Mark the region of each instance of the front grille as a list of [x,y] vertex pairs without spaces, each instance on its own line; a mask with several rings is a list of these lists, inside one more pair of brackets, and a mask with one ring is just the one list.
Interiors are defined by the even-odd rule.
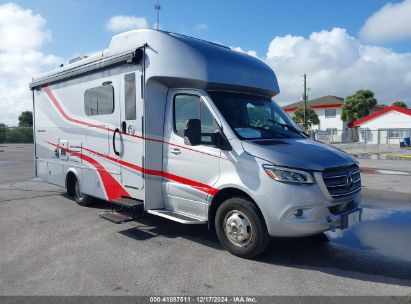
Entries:
[[325,184],[331,197],[335,199],[340,199],[352,196],[359,192],[361,188],[361,180],[359,168],[356,164],[351,166],[343,167],[328,169],[324,171],[322,175]]

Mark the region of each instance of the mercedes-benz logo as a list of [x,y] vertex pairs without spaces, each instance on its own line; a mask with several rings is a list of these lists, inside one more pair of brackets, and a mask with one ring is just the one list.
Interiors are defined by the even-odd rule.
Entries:
[[354,184],[353,176],[352,172],[349,172],[347,176],[346,183],[347,187],[350,189],[352,189]]

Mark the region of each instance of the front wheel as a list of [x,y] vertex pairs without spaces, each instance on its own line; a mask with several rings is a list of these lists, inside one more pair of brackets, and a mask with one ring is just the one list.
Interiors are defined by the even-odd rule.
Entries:
[[252,258],[264,252],[268,246],[269,238],[265,223],[258,210],[255,204],[246,198],[240,197],[231,198],[223,202],[221,206],[217,209],[215,224],[217,235],[224,248],[234,255],[245,258]]

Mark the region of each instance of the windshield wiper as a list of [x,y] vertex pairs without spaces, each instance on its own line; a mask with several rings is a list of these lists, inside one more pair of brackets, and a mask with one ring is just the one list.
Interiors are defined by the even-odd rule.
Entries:
[[266,129],[262,127],[254,126],[248,126],[251,128],[266,132],[280,135],[285,138],[290,138],[290,136],[281,132],[269,129]]
[[288,128],[290,130],[295,132],[299,134],[303,134],[305,136],[306,134],[302,131],[290,125],[278,122],[278,121],[271,119],[268,118],[267,121],[271,122],[278,125]]

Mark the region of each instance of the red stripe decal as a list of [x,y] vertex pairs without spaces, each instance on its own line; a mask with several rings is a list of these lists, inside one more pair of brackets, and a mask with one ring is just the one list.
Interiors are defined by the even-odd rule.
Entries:
[[208,194],[215,196],[219,190],[208,185],[195,181],[182,177],[166,172],[158,170],[147,169],[128,162],[100,153],[96,151],[91,150],[84,147],[80,147],[84,150],[97,155],[111,161],[119,164],[123,166],[148,175],[159,176],[163,177],[176,182],[188,185]]
[[[66,114],[59,104],[56,98],[48,86],[44,86],[43,89],[56,108],[65,119],[71,122],[79,124],[90,127],[93,127],[114,132],[115,130],[99,125],[78,120],[71,117]],[[197,150],[187,147],[176,144],[161,140],[155,139],[150,138],[132,134],[122,133],[120,134],[128,136],[135,138],[161,143],[191,151],[210,156],[222,159],[229,160],[229,159],[220,156],[205,152]]]
[[49,144],[69,153],[74,156],[78,157],[94,166],[97,170],[101,178],[108,200],[111,201],[123,197],[131,197],[126,191],[111,175],[102,165],[92,158],[79,152],[73,151],[67,148],[60,145],[54,144],[50,142],[46,142]]

